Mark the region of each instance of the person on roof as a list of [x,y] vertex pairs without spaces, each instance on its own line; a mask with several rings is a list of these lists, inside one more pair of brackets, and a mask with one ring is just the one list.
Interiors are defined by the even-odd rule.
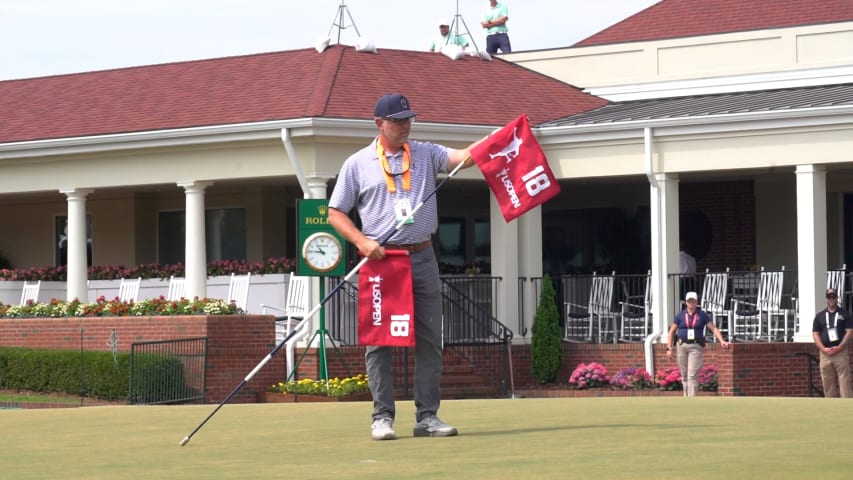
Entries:
[[500,3],[496,0],[490,0],[490,7],[486,10],[481,23],[487,34],[486,41],[486,51],[490,54],[496,54],[499,50],[503,53],[511,53],[511,46],[506,23],[508,20],[508,8],[505,3]]
[[442,49],[445,45],[457,45],[463,48],[467,48],[469,44],[468,40],[464,36],[458,35],[454,35],[450,33],[450,23],[445,19],[439,19],[439,34],[434,37],[430,47],[430,51],[440,53]]

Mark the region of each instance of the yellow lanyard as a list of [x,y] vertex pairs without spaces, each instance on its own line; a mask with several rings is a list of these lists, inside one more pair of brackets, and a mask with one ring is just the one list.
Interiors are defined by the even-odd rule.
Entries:
[[403,144],[403,159],[402,168],[403,170],[401,174],[391,174],[390,166],[382,145],[378,137],[376,141],[377,155],[381,162],[388,191],[392,193],[396,192],[396,187],[394,177],[402,174],[402,188],[406,191],[410,190],[411,178],[410,161],[411,163],[410,148],[408,143]]

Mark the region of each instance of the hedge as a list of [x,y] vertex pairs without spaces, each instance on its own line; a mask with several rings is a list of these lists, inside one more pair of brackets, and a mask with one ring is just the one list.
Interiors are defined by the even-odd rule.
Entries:
[[170,390],[183,389],[183,382],[174,381],[183,378],[183,367],[179,358],[171,356],[146,356],[142,362],[138,360],[134,368],[140,379],[131,398],[129,390],[131,355],[127,353],[118,353],[94,351],[52,350],[0,347],[0,389],[24,390],[42,393],[65,393],[107,400],[132,400],[136,403],[145,403],[152,398],[152,392],[168,396]]

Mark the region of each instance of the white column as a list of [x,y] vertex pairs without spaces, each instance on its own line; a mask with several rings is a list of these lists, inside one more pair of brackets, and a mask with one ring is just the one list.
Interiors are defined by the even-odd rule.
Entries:
[[186,227],[185,246],[186,294],[187,298],[204,298],[208,295],[206,289],[207,283],[207,266],[205,224],[205,201],[204,197],[205,189],[213,183],[211,182],[187,181],[176,184],[185,190],[186,213],[185,217]]
[[65,194],[67,198],[68,241],[67,266],[67,301],[77,299],[82,302],[88,302],[87,266],[87,246],[86,197],[94,190],[86,189],[72,189],[60,189],[60,193]]
[[314,173],[306,177],[307,187],[308,185],[308,191],[304,193],[304,198],[309,199],[327,199],[328,182],[336,175],[322,174]]
[[[524,277],[528,280],[523,283],[522,296],[518,301],[523,304],[522,318],[517,319],[516,325],[507,325],[514,331],[516,339],[530,336],[533,319],[535,315],[538,300],[532,279],[542,277],[542,207],[536,207],[517,219],[519,234],[519,249],[518,253],[519,261],[518,269],[520,277]],[[521,328],[522,324],[528,330],[524,336]],[[516,291],[518,291],[517,284],[513,281]]]
[[678,272],[679,232],[679,180],[677,174],[654,174],[658,188],[651,188],[650,202],[652,246],[651,258],[652,262],[652,305],[653,319],[659,330],[665,334],[675,313],[674,306],[678,300],[679,293],[677,288],[673,288],[667,275]]
[[810,165],[798,165],[795,170],[797,199],[797,235],[799,315],[800,321],[794,336],[794,341],[803,342],[813,342],[811,331],[812,321],[817,311],[822,309],[826,282],[825,278],[827,266],[826,177],[825,167]]
[[492,311],[498,321],[517,332],[518,300],[518,292],[517,283],[519,268],[519,247],[518,232],[519,224],[517,220],[509,223],[505,221],[494,195],[490,195],[491,265],[492,276],[501,278],[497,291],[498,297],[493,303],[496,307],[496,311]]

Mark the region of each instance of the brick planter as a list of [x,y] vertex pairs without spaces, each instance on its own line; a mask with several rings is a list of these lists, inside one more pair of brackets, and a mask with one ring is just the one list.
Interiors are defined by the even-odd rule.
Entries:
[[[617,390],[602,388],[596,388],[584,390],[560,389],[523,389],[515,391],[516,396],[527,398],[579,398],[602,397],[682,397],[684,393],[680,390],[670,391],[655,389],[627,390]],[[719,392],[708,392],[700,391],[699,396],[720,396]]]
[[370,392],[362,392],[344,397],[333,397],[318,395],[309,395],[287,394],[272,392],[262,392],[258,394],[258,403],[305,403],[328,402],[343,402],[366,401],[372,400]]

